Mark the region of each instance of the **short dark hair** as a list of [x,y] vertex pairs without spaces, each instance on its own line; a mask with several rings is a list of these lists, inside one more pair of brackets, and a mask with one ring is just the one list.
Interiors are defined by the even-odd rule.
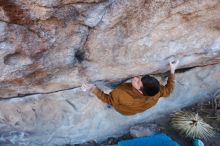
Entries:
[[141,78],[141,79],[143,86],[140,90],[142,91],[143,95],[148,96],[153,96],[157,94],[160,90],[160,85],[159,81],[155,78],[148,75],[146,75]]

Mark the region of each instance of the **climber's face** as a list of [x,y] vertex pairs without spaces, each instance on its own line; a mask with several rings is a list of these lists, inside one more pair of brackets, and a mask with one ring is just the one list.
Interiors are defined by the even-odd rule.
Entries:
[[142,93],[140,90],[143,85],[141,80],[141,76],[135,76],[137,77],[133,77],[132,80],[132,86],[140,92]]

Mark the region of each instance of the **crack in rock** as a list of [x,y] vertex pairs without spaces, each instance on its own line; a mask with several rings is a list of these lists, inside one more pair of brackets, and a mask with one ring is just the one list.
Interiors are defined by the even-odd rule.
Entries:
[[[80,86],[75,86],[77,87],[73,87],[65,89],[64,89],[48,92],[38,92],[34,93],[20,94],[16,95],[18,96],[4,97],[0,97],[0,101],[11,100],[11,99],[22,98],[28,96],[44,94],[51,94],[59,92],[71,90],[76,89],[82,87]],[[193,69],[200,67],[203,67],[217,64],[219,63],[214,63],[216,64],[212,64],[201,66],[197,65],[199,66],[188,67],[184,68],[180,68],[176,70],[176,74],[181,74],[192,70]],[[110,82],[108,81],[105,83],[102,82],[103,85],[106,84],[106,86],[113,88],[114,88],[118,85],[122,83],[122,81],[126,81],[130,79],[131,78],[126,78],[119,82],[120,81],[114,82]],[[160,78],[166,78],[168,76],[169,72],[169,71],[164,73],[152,74],[152,75],[156,76],[158,75],[162,77]],[[93,83],[96,83],[96,81],[93,81]],[[68,101],[67,102],[70,104]],[[98,82],[100,82],[99,80]]]

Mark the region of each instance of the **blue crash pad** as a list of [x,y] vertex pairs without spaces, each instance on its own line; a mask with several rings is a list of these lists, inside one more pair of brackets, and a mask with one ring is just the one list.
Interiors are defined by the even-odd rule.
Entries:
[[118,146],[181,146],[178,144],[165,134],[163,133],[159,133],[154,135],[149,136],[141,137],[133,139],[121,141],[118,144]]

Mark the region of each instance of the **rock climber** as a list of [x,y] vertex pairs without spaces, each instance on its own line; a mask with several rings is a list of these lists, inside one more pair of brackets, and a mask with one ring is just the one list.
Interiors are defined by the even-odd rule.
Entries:
[[174,88],[175,84],[175,71],[179,61],[170,61],[169,63],[170,67],[170,71],[169,76],[167,82],[165,86],[161,85],[157,79],[151,76],[147,75],[143,76],[139,76],[133,77],[131,83],[124,83],[119,86],[113,90],[108,94],[105,93],[93,84],[89,83],[83,84],[81,88],[82,88],[83,91],[89,91],[96,95],[100,100],[108,104],[112,105],[115,109],[115,110],[124,115],[133,115],[138,113],[143,112],[148,109],[155,105],[158,101],[160,97],[165,97],[169,96],[172,92]]

